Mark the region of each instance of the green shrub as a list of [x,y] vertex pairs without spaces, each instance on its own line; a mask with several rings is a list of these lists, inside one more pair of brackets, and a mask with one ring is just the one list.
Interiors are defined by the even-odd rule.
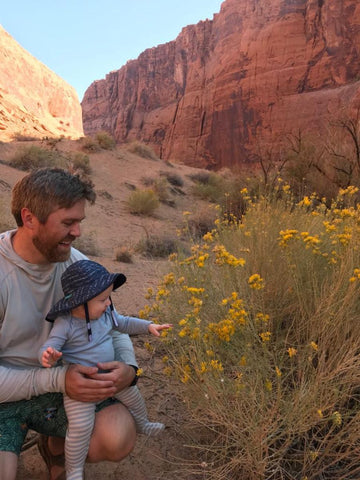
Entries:
[[125,246],[120,246],[122,247],[118,247],[115,251],[115,260],[119,262],[126,263],[133,263],[132,252],[129,248]]
[[158,160],[158,158],[154,151],[148,146],[144,144],[137,141],[135,141],[128,144],[127,149],[128,151],[137,155],[143,158],[153,160]]
[[161,258],[167,257],[171,254],[177,251],[178,247],[178,240],[168,236],[163,237],[150,235],[141,240],[136,246],[136,250],[141,253],[146,257]]
[[100,152],[101,148],[98,143],[94,138],[88,136],[81,138],[82,149],[87,152],[92,153]]
[[95,257],[99,256],[99,250],[97,242],[96,235],[93,231],[88,234],[83,234],[74,241],[74,246],[86,255]]
[[15,132],[13,135],[13,139],[17,141],[23,141],[21,142],[31,141],[31,142],[39,140],[37,137],[26,134],[19,132]]
[[67,164],[67,160],[64,156],[57,152],[51,151],[33,145],[19,151],[10,159],[9,164],[15,168],[26,171],[46,167],[57,167],[66,168]]
[[107,150],[111,150],[115,148],[116,144],[116,142],[114,138],[108,132],[104,131],[99,131],[101,132],[97,132],[95,137],[98,144],[101,148]]
[[163,336],[166,352],[164,373],[177,380],[179,393],[187,406],[192,433],[189,442],[201,461],[191,463],[191,475],[210,480],[229,479],[264,480],[339,480],[359,478],[360,430],[360,409],[358,381],[360,368],[360,338],[358,334],[360,283],[360,211],[352,202],[357,189],[350,187],[342,191],[330,207],[315,198],[305,197],[297,204],[287,188],[282,188],[282,194],[247,200],[249,205],[241,223],[229,222],[220,218],[212,232],[205,235],[202,242],[193,244],[191,256],[174,256],[170,270],[153,294],[153,305],[147,305],[139,316],[174,323],[174,329]]
[[128,210],[133,214],[144,215],[151,216],[158,207],[159,205],[159,199],[153,190],[148,189],[146,190],[136,190],[131,193],[127,201]]
[[174,173],[168,172],[161,172],[160,175],[164,176],[170,184],[177,187],[181,187],[184,185],[184,181],[182,177],[179,175]]
[[91,173],[90,161],[88,155],[84,154],[80,152],[76,152],[76,153],[71,155],[69,158],[69,162],[72,167],[73,171],[79,171],[87,175]]

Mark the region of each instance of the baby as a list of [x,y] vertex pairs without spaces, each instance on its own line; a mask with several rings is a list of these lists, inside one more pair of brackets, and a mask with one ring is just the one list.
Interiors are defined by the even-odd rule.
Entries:
[[[150,333],[158,337],[161,330],[171,328],[170,324],[159,325],[138,318],[119,315],[113,307],[110,294],[126,281],[126,277],[119,273],[110,273],[101,265],[90,260],[80,260],[68,267],[61,278],[64,297],[55,304],[47,315],[47,319],[55,322],[48,339],[39,351],[39,360],[44,367],[53,367],[61,357],[64,362],[96,367],[98,362],[114,361],[114,348],[111,334],[114,329],[123,333],[134,334]],[[68,426],[65,441],[65,463],[67,480],[83,480],[83,471],[95,418],[95,404],[76,401],[64,394],[64,405],[68,420]],[[137,431],[149,435],[156,435],[166,427],[162,423],[149,422],[144,401],[137,387],[133,385],[114,395],[129,409],[134,418]]]

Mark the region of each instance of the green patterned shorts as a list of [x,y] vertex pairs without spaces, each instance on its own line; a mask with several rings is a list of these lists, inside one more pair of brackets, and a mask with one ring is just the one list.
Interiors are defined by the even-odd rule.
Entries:
[[[27,432],[30,429],[49,436],[65,437],[67,425],[67,420],[63,404],[63,395],[60,393],[48,393],[28,400],[24,400],[0,404],[0,451],[9,451],[19,455]],[[113,399],[108,399],[96,406],[96,412],[117,401]]]

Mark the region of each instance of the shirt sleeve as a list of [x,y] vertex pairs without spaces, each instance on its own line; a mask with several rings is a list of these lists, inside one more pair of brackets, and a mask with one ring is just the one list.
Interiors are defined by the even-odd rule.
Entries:
[[26,399],[50,392],[65,392],[65,376],[67,367],[43,368],[17,369],[0,366],[0,403],[16,401]]
[[62,351],[62,349],[69,337],[70,322],[61,318],[56,319],[53,327],[50,332],[49,337],[39,350],[38,357],[40,365],[42,362],[42,355],[45,350],[49,347],[51,347],[59,351]]

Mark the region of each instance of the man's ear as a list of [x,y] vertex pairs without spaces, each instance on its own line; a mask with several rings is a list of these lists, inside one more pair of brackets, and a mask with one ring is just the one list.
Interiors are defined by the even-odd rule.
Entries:
[[32,230],[38,222],[37,218],[27,207],[23,207],[21,210],[21,215],[24,227],[25,227]]

